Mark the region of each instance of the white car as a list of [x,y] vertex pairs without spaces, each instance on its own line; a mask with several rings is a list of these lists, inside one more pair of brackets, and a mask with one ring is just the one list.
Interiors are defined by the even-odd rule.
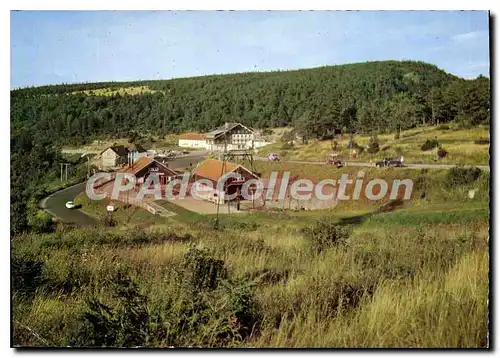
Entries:
[[280,161],[280,159],[279,155],[274,153],[270,153],[268,156],[268,160],[271,161]]
[[66,208],[70,209],[74,209],[75,207],[75,205],[73,201],[69,201],[65,204]]

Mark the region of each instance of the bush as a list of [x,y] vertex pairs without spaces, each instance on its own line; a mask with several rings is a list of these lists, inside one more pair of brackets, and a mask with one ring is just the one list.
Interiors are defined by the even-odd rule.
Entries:
[[272,135],[274,133],[272,129],[268,128],[264,128],[262,131],[262,135]]
[[439,147],[439,141],[436,139],[429,140],[429,139],[421,146],[421,150],[424,151],[428,151],[433,149]]
[[442,148],[438,150],[437,155],[438,159],[441,159],[447,156],[448,152],[444,149]]
[[369,146],[368,144],[367,152],[371,154],[375,154],[375,153],[379,152],[379,145],[376,136],[372,136],[370,139]]
[[[129,347],[137,346],[154,347],[166,345],[177,347],[197,346],[208,347],[221,347],[234,344],[246,338],[259,329],[262,318],[259,307],[254,298],[255,282],[243,277],[234,279],[227,277],[223,261],[214,259],[207,250],[191,248],[185,256],[181,271],[171,270],[172,288],[176,291],[160,304],[153,304],[149,296],[139,290],[139,286],[129,278],[120,273],[110,278],[107,285],[112,294],[100,296],[110,299],[109,303],[95,297],[87,301],[87,306],[83,316],[83,324],[74,345],[88,346]],[[192,278],[198,278],[198,282],[193,282]]]
[[436,128],[439,130],[450,130],[450,126],[446,124],[441,124]]
[[479,139],[474,141],[474,144],[483,145],[490,144],[490,139],[486,138],[481,138]]
[[480,168],[474,167],[467,168],[463,167],[456,167],[449,169],[445,177],[444,183],[445,187],[449,188],[453,188],[459,186],[464,186],[472,183],[478,180],[482,172]]
[[396,140],[399,140],[400,138],[400,133],[401,132],[397,131],[394,136],[395,141]]
[[286,150],[293,149],[294,147],[293,143],[291,142],[286,142],[282,144],[281,147],[282,150]]
[[358,145],[355,141],[353,136],[350,136],[349,140],[347,144],[347,148],[350,149],[355,149],[359,146]]
[[160,315],[151,314],[148,308],[149,298],[139,292],[139,286],[134,282],[128,278],[123,278],[119,276],[112,284],[113,291],[112,292],[114,297],[118,302],[114,307],[106,304],[99,298],[92,298],[87,301],[87,306],[86,310],[83,314],[84,323],[79,344],[86,346],[123,347],[146,346],[159,341],[164,335],[164,333]]
[[349,236],[348,230],[344,227],[339,225],[335,222],[326,220],[322,220],[317,222],[310,227],[303,229],[304,236],[310,240],[312,245],[313,250],[318,253],[326,249],[331,248],[345,244],[345,243]]
[[31,218],[30,223],[31,228],[36,232],[41,233],[47,233],[52,232],[55,230],[55,226],[52,217],[47,213],[41,210],[39,210],[34,217]]
[[232,221],[230,222],[230,226],[233,230],[244,231],[253,231],[257,230],[259,226],[258,226],[257,222],[256,222],[252,220],[247,220],[245,221]]
[[115,227],[117,225],[117,221],[111,216],[110,215],[106,215],[102,220],[103,225],[107,227]]
[[32,259],[22,256],[12,256],[11,266],[12,288],[13,292],[31,293],[35,292],[36,288],[40,286],[43,281],[43,273],[44,261],[40,260]]
[[227,277],[227,271],[224,265],[224,261],[213,258],[208,250],[202,249],[191,248],[186,254],[184,258],[184,266],[183,271],[184,281],[190,283],[192,289],[197,290],[207,289],[212,290],[216,288],[219,282],[219,280]]

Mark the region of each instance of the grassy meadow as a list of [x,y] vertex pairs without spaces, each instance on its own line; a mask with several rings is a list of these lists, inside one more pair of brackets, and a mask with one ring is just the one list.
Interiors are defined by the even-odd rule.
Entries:
[[88,90],[78,91],[72,92],[72,94],[84,94],[90,96],[113,96],[117,95],[124,96],[135,96],[140,95],[157,93],[158,92],[163,93],[163,91],[156,91],[149,88],[149,86],[129,86],[131,87],[109,88],[101,88],[92,90]]
[[[415,164],[431,164],[435,163],[465,165],[487,165],[489,161],[489,144],[475,144],[474,141],[482,139],[489,139],[489,126],[479,126],[468,129],[455,128],[451,125],[421,127],[401,132],[400,139],[395,139],[395,134],[383,134],[377,136],[380,150],[377,154],[371,154],[365,151],[355,159],[350,158],[347,144],[350,136],[346,135],[337,138],[340,153],[346,161],[376,162],[386,157],[395,157],[404,156],[405,162]],[[276,153],[281,155],[283,159],[313,161],[326,161],[327,156],[332,150],[332,141],[311,141],[307,144],[303,145],[297,142],[292,145],[279,141],[259,149],[259,155],[266,155],[270,153]],[[436,149],[422,152],[421,147],[426,140],[432,140],[436,137],[444,150],[448,152],[447,156],[437,161],[436,156]],[[354,136],[356,143],[366,148],[370,140],[370,136]]]
[[[112,228],[76,229],[59,225],[56,232],[48,234],[26,234],[13,240],[13,344],[28,346],[135,346],[175,347],[486,347],[488,343],[489,197],[489,172],[474,173],[472,169],[448,170],[368,169],[366,176],[390,179],[407,177],[414,180],[412,199],[390,206],[387,201],[375,203],[364,200],[343,202],[331,210],[257,212],[223,217],[216,224],[214,216],[194,214],[169,202],[159,203],[178,215],[166,218],[157,218],[143,210],[123,207],[116,212],[117,226]],[[300,177],[308,176],[318,179],[332,175],[330,167],[258,162],[258,169],[265,177],[272,170],[289,170]],[[79,198],[87,211],[96,216],[102,215],[105,202],[91,203]],[[359,168],[347,167],[334,172],[354,174]],[[473,199],[466,195],[470,189],[478,189]]]

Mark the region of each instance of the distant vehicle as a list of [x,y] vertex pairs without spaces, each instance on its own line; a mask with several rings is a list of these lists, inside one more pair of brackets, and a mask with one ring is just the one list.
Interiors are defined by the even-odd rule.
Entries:
[[328,165],[333,165],[339,168],[344,166],[344,161],[343,163],[341,156],[340,157],[339,153],[330,153],[328,157],[326,163]]
[[173,151],[169,151],[165,153],[165,157],[168,159],[174,159],[176,157],[176,153]]
[[187,150],[183,150],[182,153],[183,154],[188,154],[191,152]]
[[268,156],[268,160],[271,161],[280,161],[280,159],[279,155],[278,155],[274,153],[270,153]]
[[376,167],[403,167],[403,162],[404,158],[402,157],[398,158],[386,158],[381,161],[375,163]]
[[66,208],[70,209],[74,209],[75,207],[75,205],[73,201],[69,201],[65,204]]

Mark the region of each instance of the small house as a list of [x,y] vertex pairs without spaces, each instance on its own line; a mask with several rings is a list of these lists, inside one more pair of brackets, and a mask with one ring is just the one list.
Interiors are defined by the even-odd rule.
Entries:
[[105,169],[113,168],[127,163],[128,150],[122,145],[112,146],[107,148],[100,153],[102,164],[102,168]]
[[[193,185],[191,190],[196,192],[196,195],[203,199],[216,202],[218,199],[221,203],[226,201],[225,194],[233,194],[239,192],[241,193],[242,186],[250,179],[259,179],[258,176],[243,166],[229,162],[225,162],[214,159],[207,159],[196,167],[192,172],[191,181]],[[240,178],[228,178],[225,182],[222,191],[217,190],[218,183],[227,173],[234,173]],[[200,179],[205,179],[211,182],[211,187],[200,183],[195,183]]]
[[136,186],[142,185],[147,178],[152,174],[156,174],[159,175],[161,185],[164,185],[176,178],[179,174],[174,170],[170,168],[165,164],[158,161],[150,157],[143,156],[139,159],[130,165],[126,166],[119,172],[124,173],[128,173],[133,174],[136,178]]

